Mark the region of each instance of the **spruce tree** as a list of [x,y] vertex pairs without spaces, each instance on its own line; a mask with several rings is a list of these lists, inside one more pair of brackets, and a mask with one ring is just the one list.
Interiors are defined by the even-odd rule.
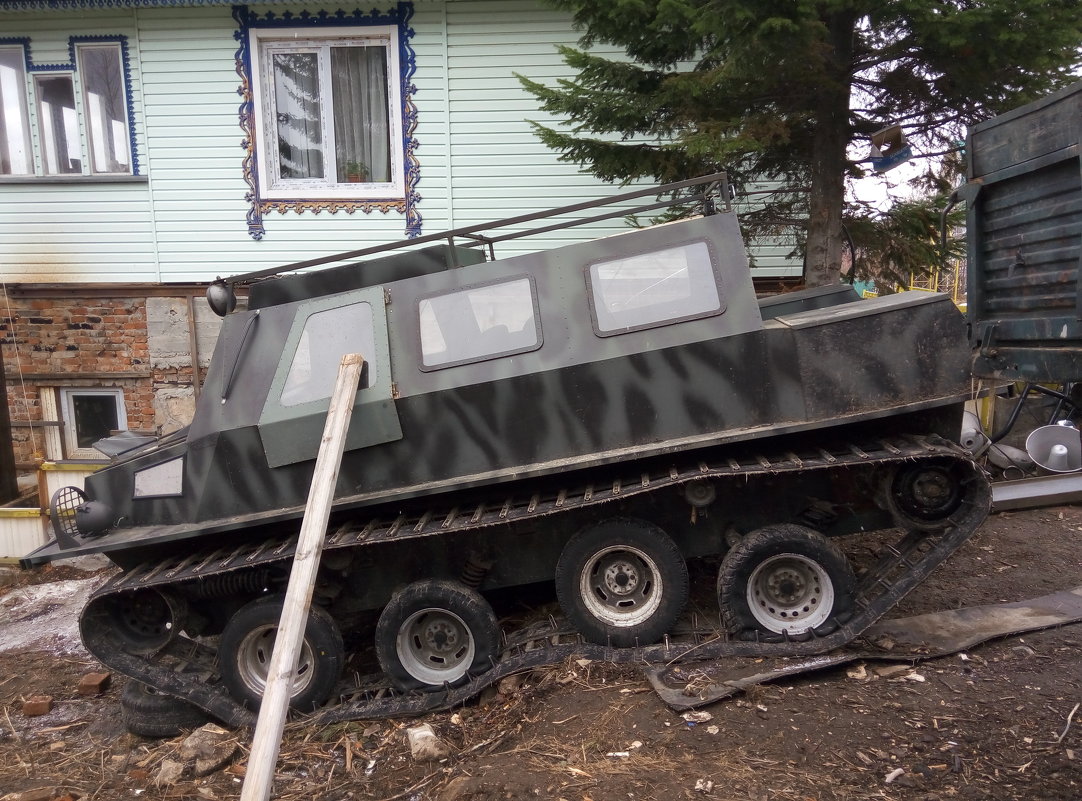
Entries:
[[[564,59],[578,77],[550,86],[519,76],[544,109],[567,120],[567,126],[535,126],[547,146],[604,180],[624,182],[647,178],[663,183],[726,169],[736,182],[771,179],[784,186],[743,218],[753,234],[777,232],[798,220],[805,244],[805,280],[811,286],[837,282],[842,258],[846,179],[866,173],[871,133],[893,124],[901,125],[918,157],[949,151],[964,134],[965,126],[1034,99],[1077,79],[1082,43],[1082,17],[1077,0],[641,0],[547,0],[553,5],[570,11],[581,34],[580,48],[561,48]],[[623,49],[623,58],[606,58],[589,49],[598,42]]]

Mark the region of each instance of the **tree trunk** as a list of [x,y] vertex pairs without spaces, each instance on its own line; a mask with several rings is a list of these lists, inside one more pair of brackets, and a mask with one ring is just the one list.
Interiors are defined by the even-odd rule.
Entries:
[[833,284],[840,281],[843,248],[842,221],[847,163],[846,150],[850,135],[849,102],[853,28],[855,20],[846,14],[828,18],[832,50],[825,73],[835,77],[826,80],[814,97],[816,121],[812,155],[808,229],[805,257],[804,275],[806,286],[811,287]]

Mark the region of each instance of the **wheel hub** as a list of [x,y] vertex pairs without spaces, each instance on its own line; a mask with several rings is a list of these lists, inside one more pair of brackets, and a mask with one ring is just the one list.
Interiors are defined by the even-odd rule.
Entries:
[[957,479],[948,468],[940,465],[925,465],[911,468],[898,473],[894,479],[892,487],[893,502],[902,514],[925,522],[941,521],[950,517],[960,505],[962,496],[962,488]]
[[414,613],[402,624],[397,637],[397,648],[399,659],[411,676],[427,684],[434,685],[456,681],[465,674],[475,657],[475,647],[472,634],[466,624],[459,616],[448,610],[429,608]]
[[765,628],[776,633],[787,632],[795,633],[819,626],[829,618],[834,601],[834,590],[829,578],[821,565],[805,556],[791,553],[774,556],[761,562],[749,578],[747,586],[747,600],[752,616]]
[[791,605],[797,602],[807,591],[807,582],[800,572],[790,569],[783,569],[774,573],[768,578],[766,587],[767,593],[772,600],[780,604]]
[[604,571],[604,579],[606,587],[611,593],[621,596],[626,596],[635,592],[640,583],[639,574],[634,565],[621,559],[610,564]]
[[580,574],[580,591],[582,600],[591,614],[608,625],[621,626],[632,626],[651,616],[660,603],[663,592],[659,568],[647,554],[630,546],[616,546],[598,552],[584,566]]
[[453,652],[457,647],[459,640],[457,629],[445,620],[435,620],[428,625],[424,634],[425,641],[431,650],[441,653]]
[[[263,625],[255,628],[244,637],[238,650],[237,657],[238,673],[247,686],[254,692],[261,694],[265,691],[278,628],[276,625]],[[309,642],[305,639],[302,644],[297,667],[294,675],[291,698],[305,690],[312,679],[315,659]]]

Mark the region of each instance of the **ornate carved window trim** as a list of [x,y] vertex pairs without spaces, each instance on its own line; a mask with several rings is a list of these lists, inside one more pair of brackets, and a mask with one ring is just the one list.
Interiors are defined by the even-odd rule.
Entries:
[[[412,82],[416,67],[416,55],[411,43],[414,33],[409,24],[414,11],[411,3],[401,1],[393,10],[385,12],[355,13],[321,11],[317,13],[255,13],[246,6],[233,6],[233,17],[238,27],[233,36],[239,45],[236,54],[236,70],[241,81],[238,90],[241,100],[238,115],[244,137],[241,145],[245,152],[242,163],[243,175],[249,189],[244,198],[250,205],[247,215],[248,233],[254,239],[259,240],[265,235],[264,216],[270,212],[354,213],[379,211],[385,214],[393,211],[405,215],[405,235],[412,238],[421,234],[421,216],[418,209],[419,164],[416,157],[417,142],[414,136],[417,122],[417,110],[413,98],[416,88]],[[260,189],[256,126],[261,125],[254,102],[253,87],[253,56],[250,32],[252,28],[312,28],[314,34],[321,29],[331,33],[335,27],[353,27],[357,26],[396,26],[398,31],[399,88],[401,103],[402,162],[404,167],[404,192],[400,196],[381,198],[272,199],[261,196]]]

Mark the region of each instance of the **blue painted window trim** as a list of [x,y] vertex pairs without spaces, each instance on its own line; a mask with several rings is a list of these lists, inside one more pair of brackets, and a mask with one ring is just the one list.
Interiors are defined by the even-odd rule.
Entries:
[[[140,170],[136,135],[133,94],[128,43],[128,36],[118,35],[91,35],[69,36],[68,41],[69,63],[34,64],[31,54],[31,38],[27,37],[0,38],[0,46],[22,46],[24,51],[24,62],[28,74],[53,72],[77,72],[76,46],[80,44],[93,43],[118,43],[120,47],[125,89],[125,95],[130,143],[132,176],[141,176]],[[121,173],[100,174],[105,179]],[[92,173],[87,176],[71,176],[74,177],[99,177]]]
[[[336,213],[343,210],[351,214],[358,210],[368,213],[378,210],[384,213],[394,210],[406,214],[405,236],[412,238],[421,235],[420,195],[417,190],[419,166],[416,156],[417,141],[414,135],[417,123],[417,111],[413,98],[416,88],[412,81],[416,68],[416,55],[411,42],[415,31],[409,26],[414,11],[412,2],[399,2],[392,11],[367,13],[338,11],[257,13],[245,5],[232,6],[232,15],[238,26],[233,36],[237,42],[236,69],[242,81],[237,93],[243,98],[237,114],[245,137],[241,145],[247,152],[242,163],[245,180],[249,187],[246,199],[250,204],[247,216],[248,232],[253,239],[260,240],[266,233],[263,218],[266,211],[304,211]],[[259,159],[256,150],[255,126],[261,123],[257,118],[252,91],[253,71],[248,32],[253,28],[295,28],[309,26],[314,30],[353,26],[395,26],[398,30],[402,127],[405,182],[404,198],[349,200],[266,200],[259,195]]]

